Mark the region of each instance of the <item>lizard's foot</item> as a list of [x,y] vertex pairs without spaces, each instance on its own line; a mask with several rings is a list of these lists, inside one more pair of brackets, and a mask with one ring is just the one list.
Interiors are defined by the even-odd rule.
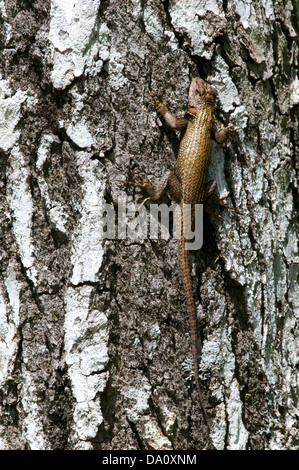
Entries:
[[161,177],[156,186],[155,187],[153,183],[150,179],[146,179],[140,175],[136,175],[131,172],[134,181],[118,181],[136,187],[138,187],[148,196],[145,202],[150,198],[153,202],[159,200],[163,201],[165,199],[169,200],[168,195],[177,203],[181,202],[182,195],[181,192],[181,184],[176,175],[170,170],[169,170]]
[[166,114],[168,110],[167,105],[165,102],[163,103],[162,104],[155,93],[151,93],[150,95],[152,98],[152,103],[154,108],[163,116]]
[[215,180],[213,180],[206,183],[205,188],[204,203],[206,212],[210,214],[210,216],[216,216],[223,221],[224,219],[219,213],[219,208],[228,209],[233,210],[237,212],[237,209],[229,205],[224,202],[230,195],[230,191],[226,192],[220,197],[217,189],[217,184]]
[[215,133],[215,139],[217,143],[223,144],[224,142],[234,140],[232,139],[236,136],[238,128],[234,127],[234,125],[228,125],[227,127],[223,127]]
[[229,197],[230,193],[230,191],[227,191],[227,192],[223,194],[223,195],[219,197],[219,202],[220,206],[228,208],[228,207],[232,207],[230,206],[229,206],[222,201],[226,200]]
[[135,181],[134,182],[123,180],[118,180],[118,182],[120,182],[136,187],[140,188],[143,191],[149,196],[144,200],[139,208],[143,206],[148,200],[152,198],[155,193],[155,188],[151,180],[149,179],[150,180],[145,179],[142,175],[135,175],[132,171],[131,174],[132,176]]
[[229,197],[230,193],[230,191],[225,192],[223,195],[219,197],[219,203],[220,207],[238,212],[238,210],[232,206],[228,205],[222,201],[226,200]]
[[132,177],[137,181],[133,182],[125,180],[117,180],[117,182],[120,182],[125,184],[132,185],[136,187],[140,187],[142,189],[146,189],[147,186],[152,186],[153,188],[153,184],[151,180],[148,180],[148,181],[140,175],[136,175],[132,172],[130,170]]
[[136,175],[133,173],[131,173],[133,178],[135,179],[135,182],[129,183],[135,186],[140,188],[148,193],[155,189],[153,184],[151,180],[149,178],[148,180],[146,179],[141,175]]
[[231,124],[226,127],[224,127],[223,131],[224,131],[228,140],[229,140],[233,139],[236,135],[237,131],[239,128],[237,128],[233,125]]

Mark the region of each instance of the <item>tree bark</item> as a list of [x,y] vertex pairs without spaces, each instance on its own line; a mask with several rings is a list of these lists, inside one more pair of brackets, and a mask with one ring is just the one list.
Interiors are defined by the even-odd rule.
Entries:
[[[74,3],[66,0],[0,0],[0,161],[1,165],[0,392],[0,449],[164,449],[298,449],[298,321],[299,317],[298,190],[298,106],[299,102],[298,57],[298,4],[293,0],[127,0],[82,0]],[[230,190],[229,203],[239,210],[223,212],[223,219],[205,217],[203,249],[192,254],[192,272],[198,316],[198,333],[201,340],[200,379],[211,428],[210,435],[205,426],[194,386],[188,318],[178,270],[175,239],[119,237],[121,198],[140,204],[142,193],[117,181],[130,179],[130,171],[156,180],[169,169],[173,171],[180,135],[166,128],[152,108],[150,93],[155,91],[176,115],[185,116],[190,80],[199,75],[214,86],[218,95],[217,121],[238,126],[238,138],[225,148],[213,144],[210,179],[216,178],[220,193]],[[102,221],[109,205],[115,215],[116,238],[104,238]]]

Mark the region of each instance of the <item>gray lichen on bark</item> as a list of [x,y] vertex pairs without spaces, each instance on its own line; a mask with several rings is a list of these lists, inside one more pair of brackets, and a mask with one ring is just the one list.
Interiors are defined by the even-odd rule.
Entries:
[[[298,106],[299,102],[298,57],[298,6],[295,1],[261,0],[189,0],[144,1],[84,0],[71,4],[65,0],[0,0],[0,166],[1,170],[0,385],[0,448],[7,449],[294,449],[298,447],[298,325],[299,311],[298,278]],[[202,346],[200,376],[212,429],[208,437],[193,385],[188,321],[177,265],[175,240],[124,239],[102,240],[100,222],[107,202],[118,208],[120,197],[140,204],[141,194],[118,184],[117,180],[128,179],[130,171],[157,179],[174,165],[180,136],[166,128],[151,107],[150,91],[156,92],[176,115],[184,116],[190,79],[199,75],[214,85],[219,95],[217,121],[239,126],[238,139],[225,149],[213,145],[210,178],[216,178],[221,194],[230,189],[230,201],[239,212],[225,211],[223,223],[215,218],[205,220],[203,249],[192,255],[192,270]]]

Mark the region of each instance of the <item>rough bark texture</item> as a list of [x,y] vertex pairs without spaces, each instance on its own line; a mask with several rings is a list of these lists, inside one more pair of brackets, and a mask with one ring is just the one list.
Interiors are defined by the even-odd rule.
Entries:
[[[0,0],[0,131],[1,196],[0,272],[0,448],[7,449],[297,449],[299,441],[298,417],[298,322],[299,318],[298,269],[298,101],[298,5],[295,0],[126,0],[82,0],[76,3],[65,0]],[[119,179],[128,179],[130,170],[156,179],[174,166],[179,136],[165,127],[151,107],[150,91],[156,92],[177,116],[185,114],[188,88],[192,78],[199,75],[211,83],[219,94],[219,120],[239,126],[239,137],[229,148],[213,147],[211,178],[216,177],[221,192],[230,189],[231,201],[240,212],[226,211],[222,222],[216,218],[205,220],[203,248],[192,256],[194,285],[202,347],[200,375],[212,431],[208,437],[193,384],[188,319],[178,271],[175,240],[126,239],[102,240],[100,222],[106,202],[118,206],[119,197],[126,194],[128,201],[141,201],[140,194],[117,183]]]

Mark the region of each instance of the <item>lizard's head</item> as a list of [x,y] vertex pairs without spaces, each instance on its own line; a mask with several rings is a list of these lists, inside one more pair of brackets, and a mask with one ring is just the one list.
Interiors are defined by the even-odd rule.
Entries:
[[215,104],[216,92],[214,88],[209,84],[202,79],[198,77],[194,78],[190,86],[189,92],[188,105],[189,111],[194,111],[203,104],[210,104],[212,107]]

